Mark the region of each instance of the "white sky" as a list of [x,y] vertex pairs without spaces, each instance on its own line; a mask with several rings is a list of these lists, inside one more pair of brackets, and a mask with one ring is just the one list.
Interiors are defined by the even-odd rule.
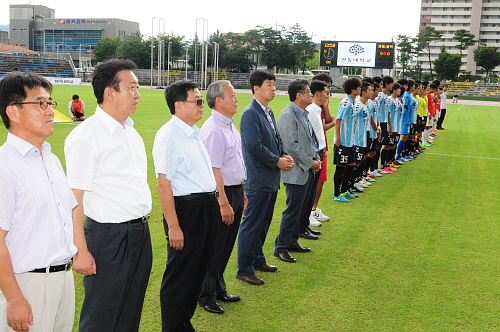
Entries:
[[[187,40],[193,39],[196,29],[197,18],[204,18],[207,22],[209,35],[219,29],[222,32],[244,32],[258,25],[272,27],[278,24],[288,28],[298,22],[305,31],[312,35],[315,42],[323,40],[352,41],[370,41],[389,42],[400,33],[414,37],[418,32],[421,0],[408,0],[396,2],[392,0],[363,0],[351,1],[347,0],[324,2],[323,7],[313,7],[315,2],[291,0],[287,1],[266,1],[254,3],[250,1],[218,0],[197,0],[187,1],[167,0],[162,1],[154,0],[122,1],[96,0],[73,1],[61,0],[31,0],[32,5],[43,5],[55,9],[55,18],[116,18],[139,22],[142,35],[151,35],[153,25],[155,36],[159,29],[159,19],[165,18],[165,33],[185,36]],[[1,0],[0,9],[0,25],[9,25],[9,4],[28,4],[30,0]],[[198,20],[198,33],[201,37],[203,20]],[[152,25],[152,16],[157,17]],[[161,21],[161,32],[163,32],[163,21]]]

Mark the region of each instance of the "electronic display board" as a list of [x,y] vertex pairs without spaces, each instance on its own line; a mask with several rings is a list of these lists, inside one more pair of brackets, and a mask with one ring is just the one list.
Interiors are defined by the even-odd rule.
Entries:
[[391,42],[355,42],[333,41],[321,41],[321,47],[320,66],[335,67],[355,67],[364,68],[387,69],[393,68],[395,48],[395,44]]

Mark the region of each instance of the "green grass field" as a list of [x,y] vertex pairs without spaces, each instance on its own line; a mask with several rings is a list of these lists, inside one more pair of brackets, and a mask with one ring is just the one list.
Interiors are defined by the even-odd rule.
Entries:
[[[227,312],[223,315],[209,314],[199,307],[192,320],[196,329],[214,332],[255,331],[500,331],[500,148],[495,138],[500,127],[500,110],[494,107],[449,104],[443,131],[439,131],[434,145],[416,160],[401,167],[399,172],[380,178],[357,199],[348,204],[332,202],[333,167],[329,164],[329,179],[320,202],[320,207],[331,219],[318,229],[323,232],[318,241],[301,240],[301,245],[312,247],[312,253],[295,254],[297,264],[287,264],[272,256],[273,245],[285,199],[284,190],[280,190],[272,224],[264,250],[270,263],[279,267],[278,273],[260,274],[267,282],[261,287],[252,286],[235,279],[235,252],[226,271],[228,292],[242,296],[241,302],[222,305]],[[155,133],[170,117],[161,90],[141,89],[140,105],[134,117],[135,126],[144,139],[149,158],[149,182],[153,196],[151,227],[154,257],[153,267],[143,312],[141,332],[160,332],[159,288],[166,258],[166,243],[162,225],[151,152]],[[55,86],[52,97],[60,103],[59,109],[65,114],[72,94],[78,93],[87,105],[87,115],[94,113],[95,101],[90,87]],[[47,140],[64,165],[63,145],[65,138],[76,124],[57,124],[55,134]],[[271,105],[277,115],[288,103],[287,96],[277,96]],[[77,321],[83,293],[81,278],[77,275]],[[240,111],[251,99],[251,94],[238,94]],[[7,130],[0,127],[0,142],[4,142]],[[333,111],[340,100],[332,98],[331,105]],[[204,120],[210,115],[210,109],[206,108]],[[239,113],[235,123],[239,126]]]

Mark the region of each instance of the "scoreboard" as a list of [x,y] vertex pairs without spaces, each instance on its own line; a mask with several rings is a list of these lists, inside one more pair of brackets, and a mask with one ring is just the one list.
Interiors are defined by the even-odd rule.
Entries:
[[332,41],[322,41],[321,44],[320,66],[333,67],[357,67],[364,68],[387,69],[392,69],[394,64],[395,46],[394,42],[354,42]]

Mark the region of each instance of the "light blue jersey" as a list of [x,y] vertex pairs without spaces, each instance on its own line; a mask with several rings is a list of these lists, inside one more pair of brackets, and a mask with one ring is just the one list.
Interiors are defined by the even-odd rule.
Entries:
[[387,95],[383,92],[379,92],[378,96],[376,98],[379,104],[379,109],[378,118],[380,123],[387,123],[388,121],[388,115],[386,107]]
[[353,145],[361,147],[367,147],[367,131],[370,120],[370,118],[367,105],[363,103],[359,100],[357,100],[354,105],[354,141]]
[[336,118],[341,120],[340,133],[340,137],[341,145],[347,147],[352,147],[354,139],[354,132],[353,128],[354,122],[354,109],[353,111],[354,102],[350,96],[346,95],[339,105],[338,109],[338,113]]
[[403,116],[402,123],[408,125],[413,123],[414,111],[414,107],[413,98],[412,96],[409,92],[405,92],[403,99]]
[[390,114],[391,124],[393,133],[394,132],[396,132],[395,127],[395,116],[396,118],[395,111],[397,106],[395,98],[392,97],[392,95],[390,96],[388,96],[386,102],[386,106],[387,114]]
[[[369,116],[370,117],[373,117],[374,121],[377,122],[377,110],[378,106],[376,104],[374,100],[369,99],[367,102],[367,104]],[[369,118],[369,122],[368,127],[369,125],[370,138],[374,139],[378,137],[376,130],[371,126],[371,119]]]

